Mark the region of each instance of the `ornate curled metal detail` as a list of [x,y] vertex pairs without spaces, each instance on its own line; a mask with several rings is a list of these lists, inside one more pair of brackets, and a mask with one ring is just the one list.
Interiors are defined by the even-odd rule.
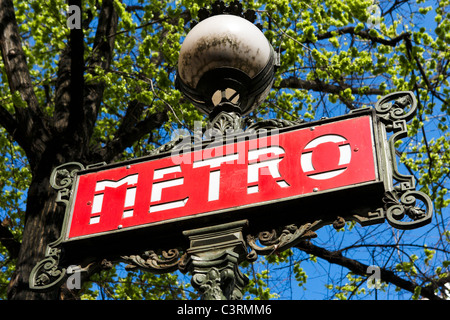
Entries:
[[[61,251],[58,247],[64,236],[62,231],[60,237],[55,241],[48,245],[46,251],[45,258],[35,265],[31,272],[29,280],[29,285],[32,290],[45,290],[62,283],[67,273],[66,269],[59,266]],[[82,164],[75,162],[70,162],[55,168],[50,177],[50,183],[53,188],[58,191],[56,202],[63,203],[68,211],[70,197],[77,172],[85,168]],[[66,223],[67,213],[64,218],[63,227]]]
[[[235,135],[243,133],[254,134],[258,134],[264,131],[275,130],[298,125],[304,122],[303,120],[296,120],[292,121],[280,119],[270,119],[259,121],[255,123],[251,123],[251,120],[241,118],[236,112],[220,112],[213,120],[209,121],[208,125],[205,129],[203,135],[207,140],[212,139],[216,141],[222,137],[227,139]],[[151,151],[148,155],[152,156],[161,154],[167,152],[183,151],[184,148],[191,150],[195,145],[202,146],[202,133],[200,134],[195,134],[192,136],[181,136]]]
[[[407,91],[403,92],[397,92],[386,95],[377,102],[375,108],[377,115],[384,124],[387,132],[393,132],[388,141],[390,161],[392,166],[392,179],[397,182],[397,186],[391,190],[387,191],[383,199],[384,205],[384,215],[389,224],[399,229],[411,229],[423,226],[431,221],[432,215],[432,203],[428,195],[415,190],[415,178],[411,175],[404,175],[399,172],[396,157],[396,150],[395,145],[397,141],[407,136],[407,129],[406,122],[413,118],[417,109],[417,100],[412,92]],[[415,202],[419,200],[423,203],[424,209],[417,207]],[[403,221],[407,217],[410,221]]]
[[166,251],[161,251],[162,258],[160,258],[156,252],[152,250],[148,251],[141,255],[122,256],[121,259],[129,263],[126,267],[127,271],[136,268],[141,269],[155,273],[164,273],[176,271],[179,267],[180,263],[184,258],[177,249],[173,249]]
[[220,286],[221,284],[221,278],[220,271],[216,268],[212,267],[208,272],[204,273],[195,273],[192,278],[191,282],[192,282],[194,287],[198,288],[199,292],[201,293],[205,300],[223,300],[222,294],[222,290]]
[[59,166],[54,169],[50,177],[50,183],[53,188],[58,191],[58,195],[56,201],[62,203],[67,206],[72,188],[77,172],[86,168],[83,165],[77,162],[70,162]]
[[208,123],[205,134],[206,138],[211,138],[215,136],[220,135],[232,134],[242,132],[245,123],[244,119],[240,117],[240,115],[234,112],[227,112],[223,111],[218,114],[215,118]]
[[293,121],[281,119],[268,119],[266,120],[262,120],[252,124],[246,129],[246,132],[257,132],[261,130],[265,130],[278,129],[285,128],[297,125],[304,123],[304,121],[302,120],[295,120]]
[[[428,224],[432,218],[432,203],[429,197],[425,194],[419,191],[411,190],[413,191],[407,191],[399,194],[396,192],[387,192],[383,200],[385,204],[386,218],[389,224],[399,229],[407,230],[416,228]],[[415,204],[418,199],[424,203],[424,209],[420,208]],[[403,221],[405,217],[409,217],[409,221]]]
[[395,145],[397,141],[407,136],[407,129],[406,122],[412,119],[415,114],[417,107],[417,101],[413,93],[408,91],[409,92],[397,92],[386,95],[377,102],[375,108],[377,115],[386,126],[386,131],[393,133],[388,141],[392,167],[393,169],[393,177],[400,185],[401,191],[413,190],[415,187],[415,181],[413,176],[409,175],[404,175],[399,172],[396,159],[396,150]]
[[30,276],[30,288],[34,290],[38,289],[41,290],[45,290],[49,288],[62,283],[65,277],[66,273],[66,268],[59,268],[60,249],[54,248],[50,248],[46,254],[47,258],[39,262],[33,269]]
[[240,259],[239,254],[230,250],[224,250],[224,251],[196,254],[189,256],[186,260],[186,267],[180,270],[183,272],[192,272],[191,284],[199,291],[202,300],[241,300],[243,296],[242,291],[244,287],[248,284],[248,279],[239,269],[239,263]]
[[[395,92],[387,95],[378,100],[375,106],[376,112],[380,119],[387,124],[391,124],[396,121],[407,121],[411,120],[414,116],[417,108],[417,102],[416,98],[412,92],[408,91],[402,91],[398,92]],[[407,109],[409,105],[409,111]]]
[[[247,242],[251,250],[247,257],[249,261],[255,261],[258,255],[270,255],[278,251],[281,252],[295,245],[300,241],[313,238],[317,236],[313,229],[322,222],[319,220],[313,223],[309,223],[302,225],[299,227],[293,224],[284,227],[280,234],[275,230],[260,232],[257,237],[250,234],[247,237]],[[257,240],[264,246],[262,247],[257,244]]]

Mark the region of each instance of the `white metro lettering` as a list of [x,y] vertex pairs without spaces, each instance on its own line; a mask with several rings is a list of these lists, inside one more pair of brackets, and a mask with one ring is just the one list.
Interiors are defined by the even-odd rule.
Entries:
[[[247,188],[247,193],[250,194],[259,192],[259,188],[258,183],[260,174],[264,174],[264,172],[260,172],[262,168],[267,168],[270,175],[275,179],[277,179],[277,183],[281,188],[289,187],[289,185],[285,180],[281,179],[281,175],[279,171],[279,164],[283,159],[281,156],[285,154],[284,149],[278,146],[271,146],[273,147],[261,148],[263,149],[250,150],[248,153],[248,172],[247,181],[249,185]],[[268,155],[274,153],[276,157],[269,157]]]
[[[96,194],[94,196],[89,224],[95,224],[100,222],[100,214],[102,211],[104,195],[105,188],[117,188],[125,184],[128,186],[126,191],[125,198],[123,216],[124,218],[133,216],[133,208],[135,200],[136,192],[136,188],[135,186],[138,180],[138,174],[133,174],[117,181],[108,180],[100,181],[96,182],[95,190]],[[102,191],[102,193],[96,193]]]
[[309,142],[305,147],[300,160],[302,170],[310,178],[316,180],[324,180],[336,177],[344,172],[351,160],[351,147],[347,139],[339,135],[330,134],[318,137]]
[[216,170],[211,170],[210,173],[209,178],[208,201],[212,201],[220,199],[219,198],[220,182],[220,167],[222,163],[234,161],[238,159],[239,153],[227,155],[225,156],[212,158],[200,161],[195,161],[193,164],[193,168],[197,168],[206,166],[210,166],[210,169],[217,168]]
[[[171,179],[154,183],[153,183],[150,202],[156,202],[161,201],[163,189],[178,186],[183,185],[185,179],[181,177],[182,178]],[[150,205],[149,213],[151,213],[185,206],[188,200],[188,196],[187,198],[178,200],[154,205]],[[181,172],[181,167],[178,165],[172,167],[157,169],[154,172],[153,179],[155,180],[164,178],[164,176],[168,174],[173,173]]]

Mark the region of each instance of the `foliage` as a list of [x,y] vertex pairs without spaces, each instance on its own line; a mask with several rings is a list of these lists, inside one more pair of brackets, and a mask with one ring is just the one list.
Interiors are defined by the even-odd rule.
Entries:
[[[300,119],[311,120],[340,115],[356,108],[373,105],[379,97],[392,91],[412,90],[419,100],[419,113],[408,127],[409,135],[399,147],[402,169],[408,174],[413,173],[420,189],[432,197],[435,213],[432,224],[415,231],[397,231],[385,225],[362,228],[348,223],[341,233],[324,227],[314,243],[331,251],[338,251],[355,260],[385,268],[413,284],[416,289],[410,290],[385,282],[381,291],[388,298],[408,299],[419,298],[423,288],[431,288],[440,298],[445,295],[445,283],[450,282],[449,257],[450,234],[448,221],[450,158],[449,105],[450,14],[448,1],[405,1],[313,0],[309,1],[261,0],[243,3],[245,8],[255,9],[266,36],[281,56],[281,65],[277,72],[274,88],[266,101],[252,117],[256,119],[269,118]],[[87,85],[101,82],[106,85],[101,106],[90,141],[92,148],[102,148],[113,143],[126,116],[130,101],[139,101],[143,107],[134,116],[143,121],[153,113],[164,111],[168,117],[164,124],[139,137],[114,157],[114,161],[145,155],[150,150],[168,141],[175,130],[186,129],[192,132],[194,123],[204,118],[173,86],[180,45],[189,29],[189,22],[198,18],[198,11],[210,1],[182,0],[171,1],[113,0],[119,19],[111,65],[106,70],[97,65],[87,69],[83,76]],[[321,259],[295,248],[286,252],[260,259],[257,263],[245,265],[243,271],[251,277],[246,297],[262,299],[299,297],[291,290],[284,290],[292,287],[292,279],[303,289],[299,296],[307,298],[374,298],[374,290],[364,289],[367,276],[357,275],[340,266],[330,266]],[[62,0],[35,1],[14,1],[15,12],[34,89],[44,117],[51,118],[55,113],[60,60],[67,45],[70,31],[66,23],[66,3]],[[195,295],[187,280],[178,274],[153,275],[136,271],[124,273],[116,267],[93,276],[80,292],[82,299],[195,299]],[[27,191],[33,177],[28,156],[14,134],[3,125],[0,130],[0,219],[4,228],[9,230],[17,242],[21,242],[27,202]],[[84,58],[87,64],[96,58],[95,37],[103,1],[84,0],[83,7]],[[0,107],[15,116],[17,108],[27,108],[27,103],[19,94],[11,92],[3,60],[1,60]],[[15,258],[2,241],[0,247],[0,297],[6,298],[7,286],[15,269]],[[373,6],[380,8],[381,17],[374,26],[369,23]],[[278,283],[274,280],[280,273],[284,275]]]

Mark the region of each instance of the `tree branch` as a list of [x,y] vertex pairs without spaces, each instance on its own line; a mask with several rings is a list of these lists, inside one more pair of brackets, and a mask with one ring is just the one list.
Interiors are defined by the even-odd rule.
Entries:
[[4,127],[7,132],[14,138],[16,139],[15,134],[18,127],[18,124],[16,120],[13,115],[10,114],[4,107],[0,105],[0,125]]
[[9,229],[9,219],[6,219],[0,223],[0,242],[8,251],[11,258],[14,259],[18,257],[18,255],[20,248],[20,243],[16,240],[14,236]]
[[[319,92],[323,92],[332,93],[336,94],[350,87],[352,94],[361,94],[360,88],[355,88],[345,85],[339,86],[330,84],[315,80],[304,80],[294,77],[290,77],[282,80],[277,88],[279,89],[284,88],[302,89],[311,90]],[[362,92],[367,95],[380,95],[384,94],[384,90],[374,88],[370,88]]]
[[[88,69],[93,70],[98,67],[106,71],[109,69],[113,55],[116,31],[118,23],[118,15],[114,7],[113,0],[104,0],[102,4],[102,9],[98,21],[98,25],[93,46],[93,54],[89,62]],[[101,81],[95,81],[89,84],[85,84],[83,108],[84,116],[83,130],[81,133],[86,146],[87,145],[97,118],[99,108],[103,98],[103,93],[106,85]]]
[[22,45],[21,39],[15,15],[13,4],[11,0],[0,0],[0,47],[11,92],[12,94],[17,91],[20,93],[22,100],[26,102],[28,106],[35,115],[41,115],[37,98],[33,89],[33,86]]
[[[357,32],[355,31],[355,27],[346,27],[343,28],[316,35],[317,40],[321,40],[328,39],[333,37],[337,34],[338,35],[349,34],[358,36],[365,39],[370,40],[374,43],[378,43],[386,45],[393,47],[406,38],[410,37],[410,33],[406,32],[403,33],[394,38],[390,39],[385,39],[375,36],[370,35],[369,30],[361,30]],[[309,43],[310,41],[305,42]]]
[[129,104],[125,115],[119,128],[115,134],[114,139],[107,143],[107,145],[102,149],[94,151],[91,155],[98,162],[103,161],[110,162],[119,154],[128,147],[132,146],[134,142],[140,140],[143,136],[160,127],[168,120],[167,111],[156,112],[150,115],[145,120],[138,121],[144,109],[144,105],[136,100],[132,100]]
[[[330,251],[315,245],[308,241],[304,241],[295,246],[299,249],[309,254],[322,258],[330,263],[339,265],[347,268],[352,272],[358,275],[364,276],[368,276],[367,271],[368,265],[363,264],[358,261],[348,258],[342,255],[341,251]],[[415,288],[420,285],[417,284],[399,277],[393,272],[384,268],[380,268],[381,272],[381,280],[396,285],[396,286],[412,293],[414,293]],[[441,300],[441,298],[435,295],[433,289],[428,287],[421,287],[421,296],[422,296],[431,300]]]
[[69,116],[69,106],[71,98],[70,93],[71,76],[70,75],[71,68],[70,47],[68,46],[61,52],[58,64],[57,76],[55,88],[55,110],[53,116],[53,126],[56,135],[61,135],[66,128],[67,128]]
[[45,143],[48,139],[48,128],[42,117],[42,112],[35,94],[25,55],[23,49],[15,14],[13,4],[11,0],[0,0],[0,49],[11,93],[14,97],[18,92],[21,100],[26,103],[27,109],[16,100],[14,104],[15,112],[16,128],[12,127],[12,116],[8,117],[5,109],[1,113],[7,117],[7,119],[3,119],[2,123],[8,131],[13,130],[13,135],[18,141],[26,153],[31,166],[37,163],[38,159],[45,149]]
[[[82,21],[82,29],[70,29],[69,45],[61,52],[58,67],[56,84],[55,89],[55,109],[52,122],[57,135],[61,135],[66,130],[69,123],[70,110],[72,110],[72,114],[82,111],[81,107],[83,103],[82,97],[84,96],[84,74],[85,70],[84,59],[84,39],[83,29],[89,29],[89,25],[94,17],[91,11],[88,10],[86,19]],[[80,6],[80,0],[73,0],[68,5],[76,5]],[[75,70],[74,74],[70,70]]]
[[[67,136],[73,138],[74,134],[80,123],[83,123],[84,114],[82,106],[83,105],[84,87],[84,38],[83,29],[70,28],[70,30],[68,46],[63,51],[60,56],[58,67],[56,87],[54,120],[53,125],[58,135],[60,135],[67,129]],[[74,5],[81,8],[81,0],[69,0],[69,6]]]

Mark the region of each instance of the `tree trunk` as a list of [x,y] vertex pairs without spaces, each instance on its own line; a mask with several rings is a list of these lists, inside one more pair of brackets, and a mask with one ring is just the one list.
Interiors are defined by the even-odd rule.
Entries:
[[58,288],[47,292],[35,292],[29,289],[29,276],[33,268],[45,255],[47,245],[58,238],[64,213],[64,209],[55,202],[56,196],[55,190],[50,186],[48,173],[34,175],[28,192],[26,214],[26,218],[22,241],[16,265],[16,270],[8,288],[8,299],[13,300],[49,300],[58,299]]

